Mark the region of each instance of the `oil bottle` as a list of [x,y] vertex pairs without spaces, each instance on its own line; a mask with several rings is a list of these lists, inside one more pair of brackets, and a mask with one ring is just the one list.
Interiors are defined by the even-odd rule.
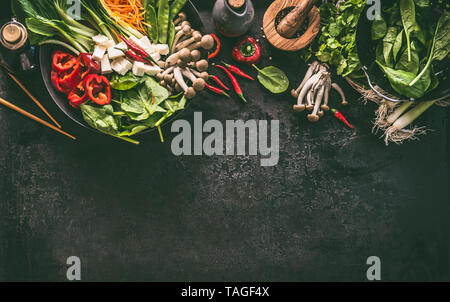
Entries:
[[0,42],[2,47],[1,51],[4,61],[8,64],[11,69],[17,72],[26,73],[30,72],[36,69],[35,56],[35,48],[31,46],[28,37],[28,32],[25,26],[16,19],[14,17],[0,28]]
[[237,37],[245,34],[250,28],[255,17],[255,11],[251,0],[217,0],[213,9],[213,18],[217,31],[227,37]]

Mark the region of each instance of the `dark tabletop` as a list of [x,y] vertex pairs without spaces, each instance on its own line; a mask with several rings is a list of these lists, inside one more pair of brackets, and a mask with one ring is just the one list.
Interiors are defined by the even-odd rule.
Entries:
[[[167,143],[161,144],[156,132],[139,137],[141,146],[124,143],[79,127],[62,113],[49,96],[38,71],[24,80],[36,96],[64,127],[78,138],[76,143],[0,106],[0,281],[66,281],[66,258],[73,255],[82,258],[82,280],[197,281],[366,281],[366,259],[374,254],[382,260],[382,277],[384,281],[450,280],[449,265],[450,231],[448,187],[448,110],[434,107],[416,122],[434,130],[420,140],[399,146],[387,146],[371,131],[376,105],[369,103],[364,105],[357,94],[344,84],[351,105],[347,108],[340,108],[356,127],[355,131],[348,130],[329,114],[317,124],[307,123],[305,116],[292,111],[293,100],[288,93],[275,97],[255,83],[242,82],[250,103],[244,105],[236,98],[229,100],[203,93],[193,101],[182,117],[192,122],[195,110],[203,112],[203,120],[274,119],[280,120],[280,161],[276,167],[260,167],[259,157],[177,157],[171,154],[170,142],[173,136],[168,128],[163,129]],[[284,69],[293,83],[299,83],[306,68],[295,54],[287,55],[276,51],[261,41],[265,60],[261,66],[272,64]],[[42,113],[2,71],[0,75],[0,96],[42,117]],[[208,30],[213,31],[210,13],[213,1],[196,1]],[[260,38],[262,14],[270,1],[253,1],[258,3],[257,18],[251,34]],[[229,54],[234,41],[224,39],[223,59],[230,61]]]

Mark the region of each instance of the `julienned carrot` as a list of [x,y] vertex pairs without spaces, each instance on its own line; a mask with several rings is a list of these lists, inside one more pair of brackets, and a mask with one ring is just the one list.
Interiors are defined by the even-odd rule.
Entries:
[[222,61],[222,62],[228,69],[228,70],[237,75],[243,78],[248,79],[254,81],[254,78],[253,78],[245,73],[240,69],[236,66],[228,64]]
[[143,0],[101,0],[102,6],[106,8],[111,17],[115,20],[120,23],[124,23],[129,26],[141,32],[142,33],[146,33],[143,22],[144,22],[144,16],[145,12],[144,8],[142,4]]
[[234,76],[228,69],[223,66],[219,65],[216,65],[216,67],[221,69],[226,72],[232,83],[235,91],[238,96],[245,102],[247,103],[247,101],[244,96],[241,88],[237,80]]

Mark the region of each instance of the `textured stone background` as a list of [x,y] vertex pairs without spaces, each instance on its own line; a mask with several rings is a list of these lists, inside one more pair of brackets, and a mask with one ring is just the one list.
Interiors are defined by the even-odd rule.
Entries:
[[[275,97],[255,83],[242,82],[249,99],[249,105],[244,105],[237,99],[227,100],[202,93],[182,116],[192,122],[193,111],[202,111],[204,119],[280,119],[280,165],[270,168],[261,168],[257,157],[173,157],[170,150],[171,133],[165,129],[167,143],[161,144],[156,132],[140,137],[142,144],[137,147],[111,139],[79,127],[63,115],[49,97],[38,73],[26,79],[26,83],[65,128],[79,138],[75,143],[44,128],[3,107],[0,108],[0,281],[65,281],[66,258],[74,254],[82,258],[82,280],[197,281],[365,281],[367,256],[376,255],[382,258],[382,276],[384,281],[450,280],[449,270],[448,111],[434,107],[418,121],[436,130],[417,142],[387,147],[370,132],[375,105],[361,105],[357,95],[347,88],[351,106],[342,110],[356,126],[356,131],[348,131],[330,115],[316,125],[308,124],[303,115],[294,114],[291,109],[292,100],[288,94]],[[287,56],[263,44],[264,57],[273,56],[273,63],[286,71],[293,83],[298,83],[305,69],[295,55]],[[0,96],[42,116],[36,108],[4,73],[0,73]],[[207,29],[213,29],[209,14],[213,1],[195,1],[200,7]],[[260,6],[253,35],[260,37],[262,14],[269,1],[255,1]],[[230,61],[228,54],[234,41],[225,40],[224,58]]]

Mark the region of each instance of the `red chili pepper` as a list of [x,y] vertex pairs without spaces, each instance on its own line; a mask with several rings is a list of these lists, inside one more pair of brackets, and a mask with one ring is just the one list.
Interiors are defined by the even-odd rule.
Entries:
[[228,69],[230,71],[243,78],[248,79],[254,81],[254,78],[253,78],[245,73],[240,69],[236,66],[228,64],[222,61],[222,62]]
[[64,90],[69,92],[75,88],[82,79],[81,76],[81,64],[79,60],[71,69],[64,73],[58,75],[59,83],[60,87]]
[[77,58],[71,54],[59,51],[55,51],[52,57],[52,69],[55,71],[60,72],[64,72],[72,68],[77,62]]
[[354,129],[354,128],[347,120],[338,110],[334,109],[332,109],[332,113],[333,112],[335,117],[349,127],[349,128]]
[[79,57],[79,60],[81,64],[81,79],[83,79],[89,74],[99,74],[100,72],[100,67],[98,63],[94,61],[91,54],[85,53],[81,53]]
[[91,74],[86,77],[84,82],[88,97],[94,102],[99,105],[105,105],[110,104],[111,100],[111,88],[109,80],[105,76],[101,76],[96,74]]
[[60,74],[61,76],[64,75],[53,70],[51,72],[51,81],[54,88],[58,91],[62,93],[67,94],[71,91],[70,89],[61,87],[60,82]]
[[214,75],[210,75],[209,78],[211,79],[224,89],[228,91],[231,89],[227,87],[218,77]]
[[155,60],[143,49],[137,45],[120,35],[118,35],[120,39],[124,41],[125,43],[135,54],[143,59],[145,59],[151,61],[151,64],[156,64]]
[[219,38],[214,34],[210,34],[210,36],[212,36],[216,43],[217,44],[216,49],[213,53],[209,54],[208,58],[211,59],[215,58],[219,53],[221,49],[221,42]]
[[225,71],[230,79],[233,85],[235,91],[238,96],[245,102],[247,102],[247,101],[244,96],[241,88],[237,80],[231,72],[227,70],[224,66],[218,65],[215,66]]
[[230,96],[223,90],[216,87],[210,85],[206,83],[206,85],[205,83],[207,89],[219,95],[222,95],[228,97]]
[[88,96],[85,88],[85,84],[83,80],[68,94],[69,103],[71,106],[78,109],[81,105],[82,104],[88,100]]
[[125,53],[126,56],[130,59],[135,61],[142,62],[147,64],[151,64],[153,63],[145,59],[140,57],[130,50],[127,50]]
[[261,58],[261,50],[260,46],[256,43],[255,39],[250,37],[245,37],[241,40],[240,40],[232,52],[232,57],[235,61],[249,65],[258,64]]

